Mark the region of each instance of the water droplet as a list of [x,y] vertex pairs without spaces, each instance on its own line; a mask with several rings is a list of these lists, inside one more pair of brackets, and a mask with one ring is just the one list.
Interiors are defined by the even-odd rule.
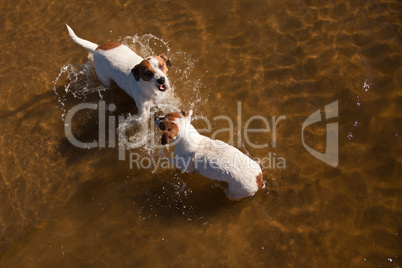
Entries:
[[368,82],[367,78],[364,82],[364,89],[366,92],[370,89],[371,83],[368,83]]

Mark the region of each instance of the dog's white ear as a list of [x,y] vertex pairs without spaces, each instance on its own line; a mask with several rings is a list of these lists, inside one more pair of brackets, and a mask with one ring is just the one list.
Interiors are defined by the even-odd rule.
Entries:
[[193,114],[193,110],[189,110],[188,113],[190,118]]
[[140,77],[139,68],[139,64],[135,66],[131,71],[134,76],[135,80],[138,81],[139,81]]

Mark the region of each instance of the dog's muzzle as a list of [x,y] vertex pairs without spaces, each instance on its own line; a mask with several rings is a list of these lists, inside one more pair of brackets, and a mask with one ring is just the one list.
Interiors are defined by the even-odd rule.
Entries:
[[158,89],[158,90],[162,91],[162,92],[167,90],[169,87],[166,83],[166,79],[163,77],[162,77],[158,79],[157,80],[158,85],[156,85]]

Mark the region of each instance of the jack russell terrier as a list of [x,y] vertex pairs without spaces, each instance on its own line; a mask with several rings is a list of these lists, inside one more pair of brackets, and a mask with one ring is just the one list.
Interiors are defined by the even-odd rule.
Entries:
[[192,111],[186,111],[184,110],[180,113],[174,112],[162,117],[155,117],[156,125],[163,131],[161,143],[164,145],[176,139],[174,152],[175,156],[175,163],[178,168],[184,172],[188,172],[192,173],[195,171],[208,178],[214,180],[227,182],[228,184],[225,190],[227,197],[232,200],[237,200],[254,195],[258,190],[265,187],[262,171],[259,165],[254,161],[236,148],[219,140],[213,140],[200,134],[191,124]]
[[157,101],[158,96],[170,88],[169,81],[167,77],[167,67],[172,65],[165,54],[149,57],[145,59],[142,58],[126,46],[121,44],[108,42],[101,45],[96,44],[78,37],[70,27],[66,25],[71,39],[76,43],[94,54],[94,61],[97,75],[102,83],[106,86],[110,86],[114,82],[130,96],[134,99],[138,110],[138,115],[141,116],[145,114],[149,114],[150,109],[154,106]]

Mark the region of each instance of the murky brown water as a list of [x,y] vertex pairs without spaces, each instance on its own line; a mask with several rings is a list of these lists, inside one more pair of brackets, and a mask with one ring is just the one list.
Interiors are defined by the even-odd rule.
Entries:
[[[401,56],[401,2],[397,0],[381,1],[296,1],[163,1],[22,1],[15,0],[1,2],[0,128],[0,267],[179,267],[214,266],[317,267],[398,267],[402,264],[401,155],[402,97]],[[285,159],[286,168],[266,167],[263,171],[267,186],[253,197],[236,203],[227,200],[222,190],[213,182],[198,175],[183,174],[176,169],[159,170],[130,168],[129,152],[143,157],[160,155],[161,151],[149,145],[127,151],[125,161],[118,161],[118,148],[79,149],[70,144],[63,129],[66,111],[81,103],[99,103],[114,104],[119,108],[106,116],[125,116],[136,111],[134,103],[116,88],[106,89],[100,86],[86,51],[72,42],[67,35],[65,23],[69,24],[79,36],[95,42],[124,41],[144,56],[151,52],[170,54],[174,66],[169,70],[180,108],[193,108],[195,115],[203,115],[211,120],[211,132],[229,127],[227,120],[212,120],[217,115],[227,116],[235,122],[234,144],[252,157]],[[302,145],[301,126],[311,114],[337,99],[339,106],[339,165],[334,168],[313,157]],[[255,115],[286,118],[278,123],[276,147],[272,147],[272,133],[251,133],[248,138],[255,144],[271,143],[269,148],[255,149],[237,132],[243,129],[247,119]],[[96,141],[98,133],[98,113],[85,111],[75,117],[74,133],[83,141]],[[306,128],[305,141],[310,147],[325,152],[325,123]],[[215,136],[225,141],[231,138],[227,130]],[[255,120],[250,127],[263,128],[262,121]],[[242,111],[240,129],[237,124],[239,104]],[[195,121],[196,127],[205,128],[205,121]],[[82,70],[76,81],[72,77]]]

